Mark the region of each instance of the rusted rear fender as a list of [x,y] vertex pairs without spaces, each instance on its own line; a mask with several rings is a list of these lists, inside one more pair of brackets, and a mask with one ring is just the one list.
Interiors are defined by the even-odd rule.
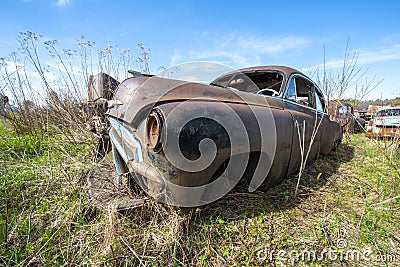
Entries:
[[324,155],[328,155],[331,151],[337,148],[337,147],[341,142],[343,133],[341,125],[338,123],[329,119],[327,115],[325,115],[323,119],[327,121],[322,124],[323,128],[322,129],[323,138],[321,138],[321,143],[319,152]]

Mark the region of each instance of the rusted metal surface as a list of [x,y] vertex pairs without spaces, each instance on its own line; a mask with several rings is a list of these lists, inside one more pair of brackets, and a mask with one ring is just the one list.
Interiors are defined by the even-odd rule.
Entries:
[[400,126],[396,127],[382,126],[380,127],[378,126],[374,129],[376,129],[376,132],[374,132],[370,133],[370,136],[375,137],[386,137],[395,138],[400,136]]
[[[135,182],[156,198],[166,190],[166,182],[181,186],[192,187],[208,184],[225,170],[227,164],[232,160],[230,136],[216,120],[207,119],[204,114],[218,114],[220,107],[217,103],[222,103],[241,119],[244,125],[249,147],[247,151],[243,142],[243,153],[249,153],[249,161],[243,177],[251,176],[257,164],[265,164],[267,170],[265,179],[259,188],[265,190],[278,183],[285,177],[297,171],[306,153],[309,161],[319,154],[327,154],[339,144],[342,138],[342,132],[339,124],[330,120],[327,114],[315,106],[316,95],[323,95],[313,82],[298,71],[288,67],[276,66],[244,68],[222,76],[228,76],[240,72],[244,73],[263,72],[276,72],[279,85],[266,91],[274,96],[265,95],[262,87],[258,93],[243,92],[225,87],[162,78],[141,76],[127,79],[118,86],[114,99],[123,104],[112,107],[107,113],[113,123],[110,135],[113,147],[115,165],[120,174],[127,172],[132,173]],[[171,118],[174,110],[179,109],[181,103],[192,100],[190,107],[185,107],[187,112],[200,115],[179,129],[171,129],[178,132],[180,152],[187,160],[196,161],[201,155],[199,147],[203,139],[213,140],[216,150],[213,161],[205,168],[196,172],[187,171],[177,167],[169,161],[163,147],[167,133],[166,118]],[[302,102],[296,102],[286,97],[286,91],[289,85],[289,80],[296,74],[309,81],[310,89],[307,106]],[[258,119],[268,113],[271,117],[270,123],[273,134],[269,139],[269,134],[260,130]],[[122,129],[129,129],[133,144],[128,138]],[[305,150],[300,154],[300,145],[305,145]],[[264,153],[262,147],[272,147]],[[171,119],[179,122],[179,116]],[[269,162],[258,162],[261,158]],[[241,152],[240,144],[236,149]]]
[[95,75],[90,75],[88,78],[88,96],[87,98],[89,102],[92,102],[97,100],[101,98],[108,100],[112,99],[119,84],[119,82],[112,77],[105,73],[99,73]]

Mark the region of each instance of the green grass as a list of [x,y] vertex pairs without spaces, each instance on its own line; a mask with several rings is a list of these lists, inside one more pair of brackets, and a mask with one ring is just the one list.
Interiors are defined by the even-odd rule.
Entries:
[[[1,203],[0,210],[1,214],[0,221],[0,264],[12,266],[19,264],[23,265],[40,263],[49,266],[59,265],[68,262],[61,252],[62,246],[57,248],[63,241],[68,239],[70,225],[63,225],[67,222],[75,224],[79,228],[88,224],[82,219],[81,210],[88,205],[83,202],[86,198],[84,191],[84,175],[89,152],[94,146],[78,144],[74,145],[63,141],[61,137],[44,131],[27,134],[17,134],[0,121],[0,189]],[[64,221],[70,217],[72,221]]]
[[[239,187],[219,201],[197,209],[190,215],[183,215],[173,208],[152,202],[143,210],[139,209],[125,215],[99,212],[90,205],[86,192],[85,177],[90,166],[93,144],[71,144],[58,135],[51,135],[45,132],[18,136],[6,125],[0,123],[0,189],[2,201],[0,208],[0,266],[27,265],[54,266],[60,265],[141,266],[264,266],[269,265],[288,266],[355,266],[361,264],[375,266],[395,266],[400,264],[400,198],[400,179],[396,170],[400,165],[400,158],[397,150],[386,158],[383,153],[384,141],[371,141],[362,135],[352,135],[345,139],[339,150],[328,156],[320,157],[307,167],[301,179],[299,195],[294,198],[297,176],[290,177],[281,184],[266,192],[249,193],[245,187]],[[337,257],[349,250],[371,251],[371,261],[348,260],[339,258],[332,260],[326,255],[313,261],[294,257],[305,251],[315,251],[319,257],[323,251],[334,252]],[[278,251],[292,254],[293,261],[277,257]],[[386,256],[386,262],[375,261],[376,255]],[[347,247],[340,247],[339,240],[347,243]]]

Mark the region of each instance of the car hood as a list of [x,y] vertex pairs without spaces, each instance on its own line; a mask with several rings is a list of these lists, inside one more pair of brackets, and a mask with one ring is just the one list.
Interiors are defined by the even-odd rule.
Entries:
[[135,128],[147,117],[153,107],[160,103],[191,100],[203,100],[238,103],[267,106],[278,108],[282,108],[282,100],[277,98],[263,96],[259,95],[226,88],[191,82],[155,77],[140,76],[129,78],[124,81],[118,86],[114,99],[116,105],[108,110],[107,114],[131,124]]

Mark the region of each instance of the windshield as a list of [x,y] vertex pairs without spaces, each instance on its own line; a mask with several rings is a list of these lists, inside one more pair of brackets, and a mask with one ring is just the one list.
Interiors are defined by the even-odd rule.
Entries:
[[380,117],[393,116],[400,116],[400,108],[398,109],[389,109],[381,110],[377,112],[376,117]]
[[347,108],[344,106],[340,106],[338,109],[338,113],[341,114],[346,114],[347,112]]
[[218,78],[211,83],[211,85],[214,85],[233,88],[242,91],[252,93],[258,93],[261,89],[266,89],[261,92],[265,95],[273,95],[276,91],[275,95],[280,94],[283,79],[283,75],[279,72],[271,71],[266,72],[264,71],[256,71],[258,72],[236,73],[228,75]]

